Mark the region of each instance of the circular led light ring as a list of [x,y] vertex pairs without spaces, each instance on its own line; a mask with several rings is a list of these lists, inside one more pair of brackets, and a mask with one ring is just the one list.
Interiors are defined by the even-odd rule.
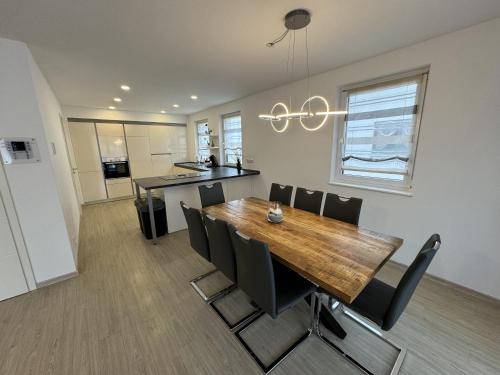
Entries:
[[[279,129],[276,128],[272,119],[270,119],[271,124],[273,128],[277,133],[281,133],[285,131],[287,128],[289,124],[289,120],[287,117],[285,124],[283,128]],[[277,102],[272,108],[270,114],[274,116],[273,110],[274,112],[275,108],[281,106],[285,111],[287,115],[289,112],[287,107],[284,103],[280,102]]]
[[[301,112],[304,112],[304,107],[311,101],[315,99],[316,99],[322,100],[326,107],[326,111],[324,112],[329,112],[329,106],[328,102],[324,97],[320,96],[313,96],[309,98],[303,103],[303,104],[301,108]],[[329,114],[325,114],[323,119],[319,125],[313,128],[310,128],[305,125],[302,120],[302,115],[299,119],[302,126],[305,130],[310,131],[315,131],[319,129],[326,123]]]

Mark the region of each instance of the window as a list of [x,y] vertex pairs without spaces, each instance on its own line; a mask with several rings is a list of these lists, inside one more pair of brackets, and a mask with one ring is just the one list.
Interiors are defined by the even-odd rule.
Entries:
[[203,159],[207,159],[210,155],[209,144],[209,139],[208,124],[207,120],[196,121],[197,138],[198,156]]
[[224,164],[236,164],[237,160],[236,161],[237,157],[242,157],[242,144],[241,121],[241,117],[240,113],[233,113],[222,116],[223,134],[224,139],[223,143],[224,149]]
[[407,192],[411,189],[411,182],[418,138],[419,126],[428,72],[419,71],[367,84],[342,89],[342,106],[348,113],[338,128],[334,183],[342,183]]

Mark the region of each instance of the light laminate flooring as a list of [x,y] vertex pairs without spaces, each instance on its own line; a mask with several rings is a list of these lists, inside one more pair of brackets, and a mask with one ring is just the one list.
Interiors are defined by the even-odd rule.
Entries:
[[[190,279],[213,268],[189,248],[187,231],[183,231],[162,237],[156,247],[143,238],[138,227],[136,212],[131,199],[83,207],[79,252],[79,276],[0,303],[0,374],[12,375],[133,374],[260,374],[260,370],[224,324],[188,284]],[[424,279],[403,316],[388,337],[407,347],[408,351],[401,374],[500,374],[500,302],[430,279]],[[273,357],[308,328],[309,312],[306,303],[301,303],[275,320],[265,316],[244,333],[244,337],[265,362],[271,362]],[[274,371],[277,375],[294,374],[357,374],[361,373],[315,337],[310,337]],[[330,338],[361,362],[378,374],[387,374],[397,352],[346,318],[339,316],[349,335],[344,341]],[[217,303],[230,319],[234,320],[251,310],[246,297],[240,290]],[[229,284],[225,277],[216,274],[199,284],[208,293]],[[379,274],[380,278],[395,285],[403,269],[389,263]]]

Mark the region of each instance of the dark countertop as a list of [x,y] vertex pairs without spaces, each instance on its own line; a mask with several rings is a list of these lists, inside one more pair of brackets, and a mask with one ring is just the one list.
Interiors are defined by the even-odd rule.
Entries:
[[248,169],[242,169],[239,174],[236,167],[228,166],[222,166],[215,168],[206,168],[195,163],[175,163],[175,165],[184,168],[191,169],[196,172],[188,174],[184,177],[180,177],[177,175],[169,176],[153,177],[134,179],[133,181],[141,187],[146,190],[171,187],[211,181],[242,177],[255,175],[259,175],[261,171]]
[[178,162],[173,164],[175,166],[188,169],[190,169],[195,171],[206,172],[204,171],[209,171],[213,168],[206,167],[204,164],[200,164],[193,162]]

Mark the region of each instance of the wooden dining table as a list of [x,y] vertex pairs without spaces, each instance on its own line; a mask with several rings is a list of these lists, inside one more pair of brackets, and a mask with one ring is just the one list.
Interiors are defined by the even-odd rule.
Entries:
[[393,254],[403,243],[402,239],[380,233],[330,218],[287,206],[282,206],[284,220],[278,224],[268,222],[267,214],[269,202],[258,198],[250,197],[204,208],[203,211],[209,215],[233,224],[240,232],[268,244],[270,252],[275,259],[322,288],[338,299],[347,304],[351,304]]

